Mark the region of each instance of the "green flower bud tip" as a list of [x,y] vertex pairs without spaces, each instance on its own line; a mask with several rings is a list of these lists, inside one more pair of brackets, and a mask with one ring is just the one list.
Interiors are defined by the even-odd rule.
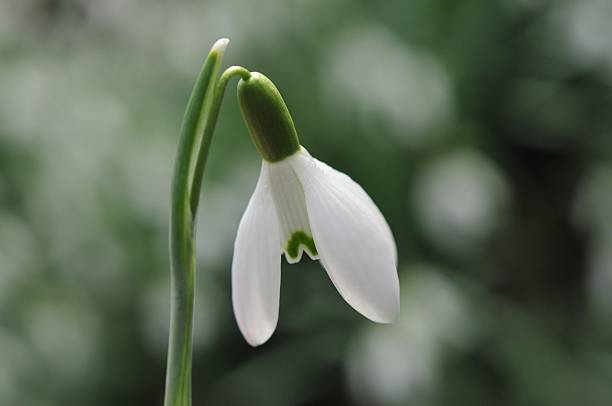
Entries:
[[242,114],[253,140],[263,159],[269,162],[278,162],[292,155],[298,151],[300,146],[296,130],[293,121],[286,105],[280,93],[274,84],[263,74],[256,72],[251,72],[251,76],[246,79],[241,79],[238,84],[238,97]]

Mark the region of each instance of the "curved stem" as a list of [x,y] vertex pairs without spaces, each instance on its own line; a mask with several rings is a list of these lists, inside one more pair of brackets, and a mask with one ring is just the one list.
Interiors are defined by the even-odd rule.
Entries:
[[209,148],[225,87],[230,77],[243,71],[233,70],[234,74],[223,74],[217,83],[217,78],[223,53],[228,40],[219,40],[212,48],[195,83],[182,123],[178,149],[175,163],[172,187],[172,205],[170,223],[171,289],[171,312],[164,406],[191,406],[192,337],[195,277],[194,227],[201,182]]
[[218,82],[213,96],[210,114],[210,118],[207,120],[197,160],[192,184],[191,203],[191,208],[194,218],[197,211],[203,174],[208,155],[216,121],[218,117],[226,86],[230,79],[235,76],[239,76],[244,79],[248,79],[251,74],[247,69],[239,66],[231,66],[223,72]]

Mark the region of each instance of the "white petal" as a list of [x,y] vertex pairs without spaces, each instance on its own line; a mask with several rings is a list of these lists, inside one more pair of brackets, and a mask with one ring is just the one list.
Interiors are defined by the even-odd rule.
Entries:
[[391,322],[396,319],[399,313],[399,282],[396,267],[396,249],[394,240],[388,225],[377,207],[363,189],[345,174],[335,170],[310,156],[307,151],[303,150],[289,159],[291,164],[303,187],[310,224],[321,261],[332,281],[344,299],[353,307],[365,316],[376,322]]
[[307,213],[303,189],[291,166],[287,160],[273,163],[266,163],[270,184],[270,188],[276,211],[279,224],[281,245],[287,261],[293,263],[299,262],[304,251],[313,259],[318,259],[317,252],[313,240]]
[[378,225],[385,236],[387,242],[392,248],[393,262],[397,268],[397,246],[391,230],[385,218],[377,206],[359,184],[354,181],[347,175],[331,167],[325,163],[312,157],[306,149],[302,147],[300,153],[304,154],[312,161],[311,165],[317,166],[326,172],[326,176],[339,176],[339,183],[344,183],[346,187],[351,190],[349,193],[354,196],[358,196],[363,202],[363,208],[369,211],[371,216],[375,218]]
[[240,330],[248,343],[253,346],[260,345],[267,341],[275,329],[278,319],[280,292],[280,265],[281,253],[277,219],[269,188],[269,181],[264,162],[258,183],[240,223],[235,243],[232,267],[232,299],[235,316]]

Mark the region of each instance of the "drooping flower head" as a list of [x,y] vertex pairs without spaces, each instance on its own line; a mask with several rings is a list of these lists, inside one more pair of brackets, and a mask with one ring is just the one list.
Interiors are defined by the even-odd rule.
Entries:
[[260,73],[252,72],[250,77],[241,79],[238,85],[238,95],[243,116],[258,150],[263,158],[259,180],[238,228],[232,266],[232,301],[239,328],[249,344],[256,346],[268,341],[278,322],[282,254],[290,264],[298,262],[304,253],[320,261],[339,293],[354,309],[375,322],[388,323],[396,319],[399,312],[399,288],[396,245],[390,229],[381,212],[363,189],[348,176],[315,159],[300,145],[293,121],[279,91],[270,80]]

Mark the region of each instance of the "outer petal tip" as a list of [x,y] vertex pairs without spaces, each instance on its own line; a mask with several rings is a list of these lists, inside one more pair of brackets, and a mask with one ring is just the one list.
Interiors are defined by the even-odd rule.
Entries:
[[[397,277],[388,279],[384,285],[377,288],[367,288],[369,287],[362,288],[354,287],[351,291],[338,285],[333,277],[332,280],[345,300],[356,310],[371,321],[382,324],[391,324],[398,321],[400,313],[400,296],[399,279]],[[326,270],[330,273],[329,268],[325,265]],[[362,294],[355,294],[361,290]],[[335,274],[332,269],[331,274]]]
[[238,325],[243,336],[249,345],[253,347],[257,347],[263,344],[269,340],[273,333],[276,327],[276,322],[265,325],[251,326]]
[[391,324],[397,322],[399,318],[400,311],[399,288],[397,293],[391,295],[385,307],[377,310],[376,314],[371,317],[366,315],[368,318],[377,323],[386,324]]

